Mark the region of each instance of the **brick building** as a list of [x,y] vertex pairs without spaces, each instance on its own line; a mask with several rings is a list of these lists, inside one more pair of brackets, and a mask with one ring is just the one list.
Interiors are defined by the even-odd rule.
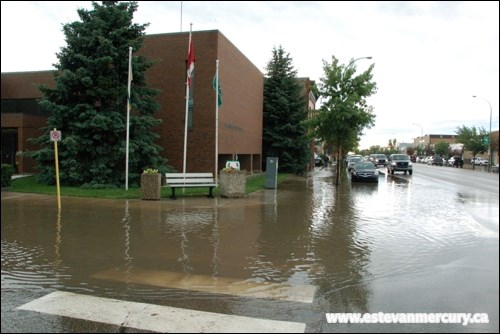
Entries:
[[[225,165],[225,161],[238,158],[242,168],[252,172],[261,170],[262,162],[263,75],[260,70],[254,65],[218,30],[192,32],[192,37],[195,53],[195,73],[192,89],[194,103],[190,111],[190,117],[187,141],[186,172],[215,172],[215,93],[212,84],[216,69],[216,60],[219,60],[219,76],[223,94],[223,105],[219,108],[218,127],[218,163],[219,169]],[[149,35],[145,36],[143,46],[138,53],[152,59],[154,64],[146,74],[147,81],[150,87],[161,90],[157,98],[160,108],[154,117],[162,119],[162,125],[157,130],[160,136],[158,144],[163,148],[162,154],[175,169],[182,171],[183,166],[186,68],[189,32]],[[2,73],[1,84],[2,163],[16,164],[18,173],[34,172],[34,162],[18,154],[17,162],[15,153],[35,149],[27,140],[40,135],[39,128],[44,125],[47,117],[35,101],[42,96],[35,84],[55,85],[51,71]]]
[[[413,146],[416,152],[424,150],[427,154],[432,154],[432,152],[434,145],[440,142],[445,142],[449,144],[454,144],[458,143],[457,139],[457,135],[429,134],[422,136],[420,136],[414,139]],[[491,137],[492,141],[491,148],[492,161],[493,165],[498,164],[499,158],[498,159],[499,153],[498,147],[499,139],[498,141],[499,136],[498,131],[491,131]],[[472,157],[472,153],[465,148],[465,151],[461,152],[454,152],[459,154],[463,157],[466,162],[469,162]],[[482,157],[489,160],[489,152],[485,152],[476,156],[478,157]]]

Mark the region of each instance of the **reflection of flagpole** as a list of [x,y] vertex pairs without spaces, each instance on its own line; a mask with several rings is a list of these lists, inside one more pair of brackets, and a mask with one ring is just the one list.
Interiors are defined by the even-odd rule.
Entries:
[[125,258],[126,283],[130,282],[129,281],[130,276],[132,267],[132,258],[129,253],[130,249],[130,219],[129,206],[129,202],[128,200],[126,201],[125,210],[124,216],[122,220],[122,221],[125,232],[124,231],[125,239],[125,255],[124,260]]
[[132,70],[132,47],[129,47],[129,60],[128,83],[128,90],[127,105],[126,128],[126,155],[125,178],[125,189],[128,190],[128,184],[129,162],[129,134],[130,112],[130,98],[131,92]]
[[218,277],[218,265],[220,261],[219,260],[218,253],[220,234],[219,235],[218,213],[218,203],[215,203],[214,216],[214,222],[212,235],[213,245],[214,250],[212,260],[212,278],[215,284],[213,285],[217,285]]
[[215,90],[216,94],[215,103],[216,110],[215,117],[215,184],[217,184],[218,180],[218,125],[219,93],[219,60],[216,60],[216,72],[215,77],[216,75],[215,84]]

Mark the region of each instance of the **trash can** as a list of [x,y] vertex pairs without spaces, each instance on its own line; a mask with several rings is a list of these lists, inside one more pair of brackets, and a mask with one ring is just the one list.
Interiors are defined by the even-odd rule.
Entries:
[[278,157],[267,157],[266,160],[266,171],[265,188],[271,189],[275,189],[277,188],[277,184],[278,162]]

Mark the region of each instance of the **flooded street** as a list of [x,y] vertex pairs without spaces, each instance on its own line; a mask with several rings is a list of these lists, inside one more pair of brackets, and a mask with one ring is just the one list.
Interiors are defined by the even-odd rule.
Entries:
[[[498,174],[488,176],[496,185],[496,194],[464,190],[444,182],[435,182],[416,169],[413,176],[389,177],[381,174],[378,184],[351,183],[347,178],[335,187],[331,169],[318,170],[310,179],[291,177],[274,189],[261,190],[239,199],[212,198],[164,198],[160,201],[90,199],[63,197],[61,215],[57,210],[56,197],[2,191],[1,207],[2,211],[2,332],[83,332],[155,331],[155,328],[103,324],[98,320],[36,312],[18,307],[56,291],[229,315],[278,321],[277,331],[340,332],[499,332],[499,211]],[[344,324],[328,323],[324,313],[388,313],[487,313],[489,323],[473,324]],[[168,326],[159,331],[183,331]]]

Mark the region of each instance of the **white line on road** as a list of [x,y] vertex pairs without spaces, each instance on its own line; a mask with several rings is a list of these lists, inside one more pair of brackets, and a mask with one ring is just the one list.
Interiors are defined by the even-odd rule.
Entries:
[[119,326],[159,332],[227,332],[231,333],[242,332],[259,332],[263,333],[278,332],[304,332],[305,324],[301,323],[252,318],[248,317],[222,314],[134,302],[77,294],[68,292],[57,291],[19,307],[18,309],[63,316]]

